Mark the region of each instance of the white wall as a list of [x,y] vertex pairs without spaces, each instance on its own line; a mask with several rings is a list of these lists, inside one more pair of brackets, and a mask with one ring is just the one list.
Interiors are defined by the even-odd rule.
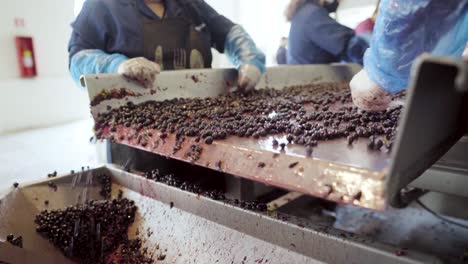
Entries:
[[351,28],[355,28],[359,23],[368,18],[372,16],[376,8],[377,0],[342,0],[340,7],[337,13],[337,21]]
[[[275,56],[282,36],[288,36],[289,32],[289,25],[285,20],[283,13],[286,6],[289,0],[205,0],[221,14],[229,18],[234,22],[242,25],[252,37],[260,49],[266,54],[268,66],[275,65]],[[233,67],[225,57],[214,51],[213,67]]]
[[279,46],[281,37],[288,37],[290,25],[286,21],[284,15],[284,11],[287,5],[291,1],[287,0],[254,0],[238,0],[241,9],[240,16],[240,22],[250,34],[260,49],[266,54],[267,66],[276,65],[276,53]]
[[[68,61],[67,44],[71,31],[70,24],[74,18],[73,12],[74,0],[20,0],[10,1],[2,0],[0,11],[0,111],[0,133],[30,128],[47,126],[88,117],[89,113],[87,94],[84,90],[77,88],[69,76],[68,71]],[[31,79],[20,79],[14,42],[14,35],[28,35],[34,38],[36,61],[38,72],[38,77]],[[15,28],[14,18],[24,18],[25,28]]]

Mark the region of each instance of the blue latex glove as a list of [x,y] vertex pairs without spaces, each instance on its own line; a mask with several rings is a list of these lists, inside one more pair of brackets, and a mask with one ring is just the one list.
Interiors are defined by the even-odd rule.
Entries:
[[254,42],[247,32],[239,25],[234,25],[226,37],[224,50],[231,61],[239,70],[239,77],[238,84],[240,89],[245,90],[253,89],[259,81],[262,75],[265,71],[265,55],[256,46]]
[[460,58],[468,38],[468,1],[452,0],[381,0],[380,11],[374,30],[374,34],[370,48],[366,51],[364,59],[364,68],[371,80],[390,93],[397,93],[407,87],[410,75],[410,69],[415,58],[424,52]]

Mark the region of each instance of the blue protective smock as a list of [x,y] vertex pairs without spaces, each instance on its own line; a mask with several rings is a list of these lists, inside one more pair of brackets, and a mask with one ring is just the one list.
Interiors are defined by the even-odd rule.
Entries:
[[[73,30],[68,49],[70,62],[69,67],[73,80],[78,81],[80,76],[85,74],[114,73],[122,62],[130,58],[143,56],[143,24],[142,16],[156,20],[161,19],[141,0],[87,0],[84,4],[81,12],[72,25]],[[265,56],[256,46],[251,38],[242,27],[233,23],[228,19],[218,13],[202,0],[193,0],[194,4],[201,13],[211,35],[211,43],[206,43],[220,52],[226,52],[235,66],[239,67],[244,64],[251,64],[257,66],[263,73],[265,69]],[[183,10],[172,0],[165,0],[166,18],[185,16]]]
[[317,64],[339,62],[343,61],[362,64],[364,52],[368,47],[367,42],[363,39],[356,36],[354,30],[340,24],[331,18],[327,10],[314,2],[316,1],[309,1],[300,8],[292,19],[289,37],[288,54],[288,64]]
[[370,79],[391,93],[396,93],[406,88],[410,78],[410,71],[415,58],[425,52],[456,58],[460,58],[468,39],[468,0],[382,0],[379,9],[379,15],[374,28],[374,33],[370,48],[366,52],[364,60],[364,67]]

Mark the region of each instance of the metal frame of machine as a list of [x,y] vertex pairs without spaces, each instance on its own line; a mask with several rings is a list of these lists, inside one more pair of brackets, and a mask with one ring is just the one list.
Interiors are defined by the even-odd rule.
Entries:
[[[129,232],[130,237],[134,237],[137,229],[149,252],[166,254],[165,263],[210,263],[232,261],[236,263],[316,263],[320,262],[335,263],[441,263],[452,258],[441,258],[412,249],[382,243],[364,235],[357,235],[336,229],[328,224],[274,212],[261,213],[242,209],[226,201],[218,201],[146,179],[135,172],[129,173],[112,166],[95,169],[62,176],[25,185],[1,196],[0,217],[5,220],[0,227],[0,236],[3,237],[10,233],[21,234],[24,238],[24,249],[20,250],[0,242],[0,261],[23,263],[37,254],[56,263],[67,263],[63,256],[46,240],[35,231],[34,218],[39,211],[56,209],[88,199],[99,199],[100,185],[96,177],[102,174],[111,175],[113,189],[112,196],[117,197],[119,190],[123,191],[125,197],[134,201],[138,208],[138,215]],[[48,186],[50,181],[57,185],[56,192]],[[44,205],[44,199],[49,201],[49,205]]]
[[[468,68],[467,63],[445,58],[424,56],[414,65],[411,85],[408,90],[405,110],[399,125],[400,130],[391,161],[392,165],[389,171],[388,186],[388,193],[393,205],[399,207],[405,204],[401,199],[399,191],[422,174],[452,148],[468,130],[468,98],[465,92],[468,86]],[[465,164],[468,164],[468,156]]]

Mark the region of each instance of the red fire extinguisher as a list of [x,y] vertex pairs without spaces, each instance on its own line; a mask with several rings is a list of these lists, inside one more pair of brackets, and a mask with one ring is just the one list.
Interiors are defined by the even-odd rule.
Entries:
[[20,73],[21,77],[27,78],[28,77],[33,77],[37,75],[34,50],[33,41],[32,37],[17,36],[15,39],[16,43],[17,55]]

